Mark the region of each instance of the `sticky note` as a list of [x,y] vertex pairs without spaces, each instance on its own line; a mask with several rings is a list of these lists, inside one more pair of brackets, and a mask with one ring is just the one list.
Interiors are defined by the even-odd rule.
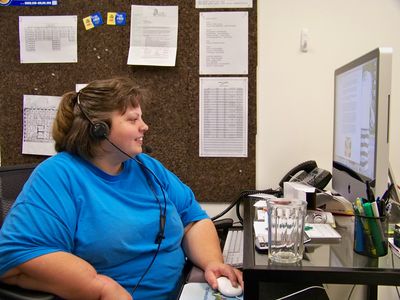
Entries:
[[94,26],[91,20],[91,17],[90,16],[85,18],[84,17],[83,22],[86,30],[88,30],[94,28]]
[[113,25],[122,26],[126,25],[126,13],[124,12],[108,12],[107,17],[107,25]]
[[86,30],[92,29],[92,28],[100,26],[103,24],[103,20],[101,14],[98,12],[95,13],[83,19],[83,22]]

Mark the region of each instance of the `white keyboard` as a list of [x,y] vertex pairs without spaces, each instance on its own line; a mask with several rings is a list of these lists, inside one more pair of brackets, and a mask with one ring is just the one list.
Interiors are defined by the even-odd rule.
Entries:
[[243,229],[229,229],[226,240],[224,245],[223,254],[224,262],[234,267],[241,268],[243,265]]

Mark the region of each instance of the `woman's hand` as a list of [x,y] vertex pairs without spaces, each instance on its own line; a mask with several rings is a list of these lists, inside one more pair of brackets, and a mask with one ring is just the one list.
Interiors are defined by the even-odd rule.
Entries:
[[214,289],[218,289],[217,278],[223,276],[227,277],[233,284],[236,288],[238,284],[243,288],[243,276],[241,271],[229,265],[219,262],[213,262],[208,264],[204,270],[204,276],[209,285]]
[[185,229],[185,234],[183,242],[183,246],[186,254],[193,264],[204,270],[204,276],[209,285],[214,289],[218,288],[217,278],[224,276],[230,279],[230,280],[235,288],[239,284],[243,289],[243,276],[241,271],[232,267],[231,265],[224,264],[218,237],[215,227],[211,220],[205,219],[187,225]]

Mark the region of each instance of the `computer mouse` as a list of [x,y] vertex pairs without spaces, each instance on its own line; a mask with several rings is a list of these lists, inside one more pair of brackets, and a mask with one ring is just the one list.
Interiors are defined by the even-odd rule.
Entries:
[[218,279],[217,277],[218,287],[218,291],[222,294],[227,297],[233,297],[241,295],[243,291],[240,285],[237,286],[239,287],[234,287],[230,281],[229,278],[225,277],[219,277]]

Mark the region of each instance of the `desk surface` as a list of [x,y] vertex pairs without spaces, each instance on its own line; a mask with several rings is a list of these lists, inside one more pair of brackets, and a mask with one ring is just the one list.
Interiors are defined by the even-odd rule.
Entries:
[[254,250],[254,236],[253,223],[255,212],[254,201],[246,201],[244,208],[244,252],[243,269],[245,285],[245,299],[258,299],[257,292],[259,282],[290,282],[314,284],[321,283],[354,284],[362,284],[376,287],[376,285],[399,285],[400,259],[393,254],[389,248],[386,256],[378,258],[372,258],[360,255],[353,251],[353,235],[354,217],[343,216],[335,218],[337,225],[336,229],[342,236],[340,242],[329,244],[306,244],[306,248],[303,260],[296,264],[281,265],[269,262],[267,254],[260,254]]

